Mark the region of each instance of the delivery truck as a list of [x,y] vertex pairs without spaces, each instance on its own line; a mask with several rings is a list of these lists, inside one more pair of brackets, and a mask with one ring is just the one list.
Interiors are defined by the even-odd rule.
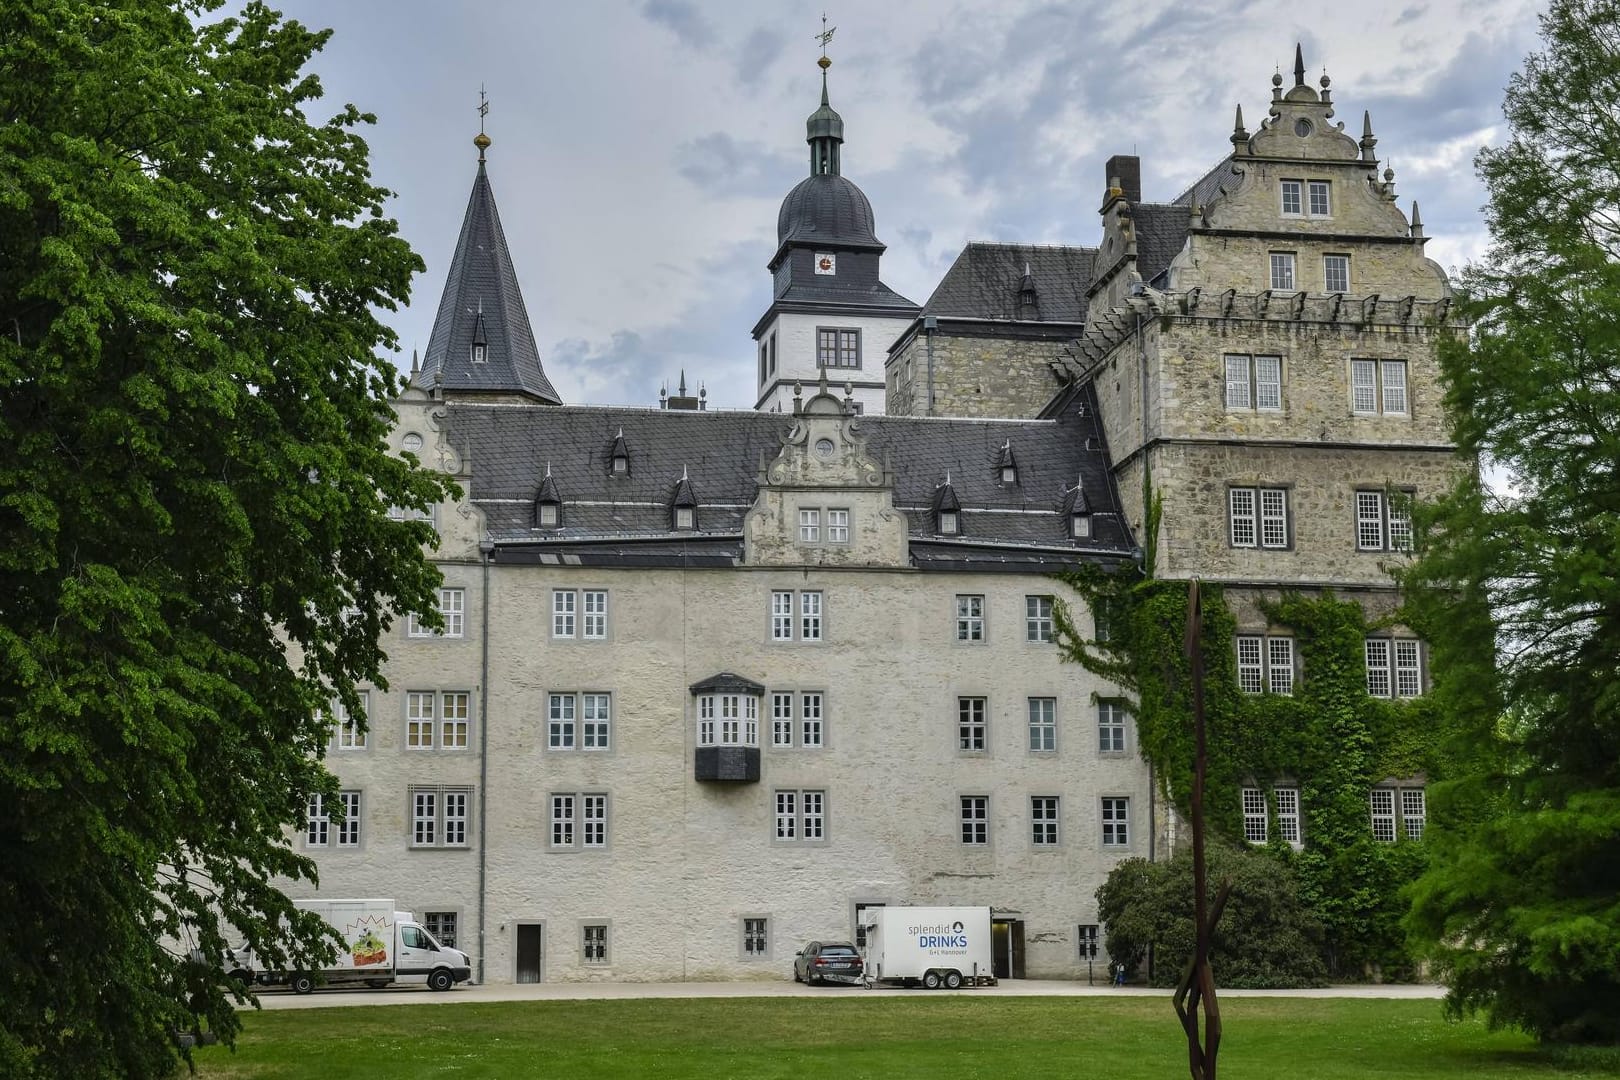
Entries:
[[867,976],[875,983],[955,989],[964,985],[994,985],[990,912],[989,907],[911,907],[889,906],[864,908]]
[[356,984],[377,988],[398,984],[424,984],[434,991],[444,991],[471,978],[470,958],[465,952],[442,945],[408,913],[397,910],[393,899],[311,899],[293,901],[295,908],[319,914],[343,940],[335,964],[326,969],[258,972],[257,981],[263,985],[288,985],[296,994],[309,994],[317,984],[339,985]]

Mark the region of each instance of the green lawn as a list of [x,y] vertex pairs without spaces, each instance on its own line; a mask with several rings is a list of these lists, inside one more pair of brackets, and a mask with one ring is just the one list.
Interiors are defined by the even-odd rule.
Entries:
[[[855,994],[800,998],[505,1002],[290,1010],[249,1014],[235,1054],[219,1046],[198,1050],[198,1076],[207,1080],[394,1078],[658,1078],[662,1080],[924,1078],[1155,1080],[1187,1076],[1185,1044],[1165,998],[999,998],[989,995],[927,996],[865,997]],[[1447,1023],[1436,1001],[1229,998],[1221,1004],[1227,1032],[1219,1055],[1220,1074],[1233,1080],[1280,1077],[1327,1080],[1389,1076],[1410,1080],[1620,1076],[1620,1056],[1602,1052],[1554,1061],[1520,1034],[1487,1031],[1479,1022]]]

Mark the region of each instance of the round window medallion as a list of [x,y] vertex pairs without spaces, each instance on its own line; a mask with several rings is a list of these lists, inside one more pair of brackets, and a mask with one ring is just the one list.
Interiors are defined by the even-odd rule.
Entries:
[[826,458],[831,457],[835,450],[835,443],[829,438],[821,438],[816,441],[814,448],[816,454],[821,457]]
[[402,441],[403,448],[407,451],[414,452],[420,450],[423,444],[423,439],[420,434],[413,432],[405,435]]
[[1296,135],[1303,138],[1308,136],[1313,132],[1313,127],[1310,121],[1304,118],[1301,118],[1296,121],[1295,128]]

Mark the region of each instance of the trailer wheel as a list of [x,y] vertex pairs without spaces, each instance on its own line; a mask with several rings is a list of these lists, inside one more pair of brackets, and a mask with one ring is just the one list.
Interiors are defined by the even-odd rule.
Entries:
[[295,994],[304,995],[310,994],[313,990],[315,985],[313,976],[305,972],[298,972],[291,976],[289,982],[290,988]]
[[946,972],[944,982],[947,989],[957,990],[962,985],[963,979],[960,973],[954,969]]
[[923,975],[923,986],[927,989],[931,990],[938,989],[941,984],[940,973],[936,970],[930,969]]
[[427,985],[430,990],[440,992],[449,990],[453,985],[453,977],[449,971],[441,968],[433,971],[428,976]]

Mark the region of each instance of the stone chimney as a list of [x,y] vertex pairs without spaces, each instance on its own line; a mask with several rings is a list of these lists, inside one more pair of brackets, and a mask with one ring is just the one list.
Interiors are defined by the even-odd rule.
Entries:
[[1125,200],[1134,205],[1141,202],[1141,181],[1139,156],[1133,155],[1115,155],[1108,159],[1105,169],[1105,189],[1113,187],[1116,180]]

